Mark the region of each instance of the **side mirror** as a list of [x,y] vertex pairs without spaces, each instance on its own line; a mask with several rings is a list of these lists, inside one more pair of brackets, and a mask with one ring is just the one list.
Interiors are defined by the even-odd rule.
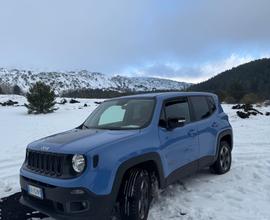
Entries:
[[170,129],[174,129],[178,127],[183,127],[185,125],[186,119],[183,117],[179,117],[181,118],[169,118],[168,121],[168,128]]

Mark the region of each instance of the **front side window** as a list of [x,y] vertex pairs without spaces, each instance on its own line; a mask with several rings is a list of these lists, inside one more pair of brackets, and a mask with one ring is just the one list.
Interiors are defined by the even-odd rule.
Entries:
[[115,100],[107,101],[101,104],[89,117],[85,122],[83,126],[86,128],[103,129],[117,130],[132,129],[137,129],[145,127],[149,124],[152,118],[153,113],[155,105],[155,99],[137,99],[133,98],[131,99],[119,99]]
[[167,124],[165,112],[164,108],[162,108],[162,109],[159,122],[159,126],[165,128],[167,127]]
[[188,102],[186,101],[174,101],[176,102],[171,102],[167,103],[165,107],[166,117],[169,118],[184,118],[186,122],[190,122],[190,118]]
[[178,100],[170,101],[165,104],[164,115],[166,116],[167,120],[170,119],[184,119],[186,123],[190,122],[190,114],[188,102],[186,99],[182,99],[184,100]]
[[208,102],[206,98],[207,97],[201,96],[193,96],[195,97],[190,97],[191,102],[193,107],[194,112],[196,121],[204,119],[210,116],[211,114],[211,110],[209,108]]

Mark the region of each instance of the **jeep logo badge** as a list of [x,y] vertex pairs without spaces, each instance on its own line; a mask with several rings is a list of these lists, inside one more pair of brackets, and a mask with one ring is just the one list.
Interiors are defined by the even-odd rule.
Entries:
[[47,151],[51,148],[50,147],[42,146],[41,149],[43,151]]

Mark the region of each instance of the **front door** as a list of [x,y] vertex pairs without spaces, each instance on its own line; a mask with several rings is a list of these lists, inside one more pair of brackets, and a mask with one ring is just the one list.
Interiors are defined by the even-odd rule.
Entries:
[[[163,106],[160,122],[159,130],[159,134],[163,153],[165,156],[168,174],[172,173],[174,171],[187,165],[198,158],[199,154],[199,146],[198,141],[197,128],[191,123],[191,118],[188,100],[185,96],[180,98],[166,101]],[[168,129],[166,122],[167,122],[169,118],[182,118],[186,121],[183,126],[172,129]]]

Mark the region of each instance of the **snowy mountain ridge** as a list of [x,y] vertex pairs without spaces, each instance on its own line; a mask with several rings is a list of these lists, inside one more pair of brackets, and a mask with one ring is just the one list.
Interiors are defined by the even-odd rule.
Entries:
[[189,83],[173,81],[174,80],[163,79],[151,77],[129,77],[117,75],[118,76],[109,76],[101,73],[95,72],[91,72],[84,70],[80,71],[58,72],[42,72],[26,70],[10,69],[0,68],[0,85],[3,84],[7,85],[12,86],[18,85],[23,91],[28,91],[28,90],[32,84],[38,81],[41,81],[49,85],[55,89],[59,93],[69,90],[86,89],[99,89],[121,91],[144,91],[167,90],[179,90],[184,89],[192,85]]

